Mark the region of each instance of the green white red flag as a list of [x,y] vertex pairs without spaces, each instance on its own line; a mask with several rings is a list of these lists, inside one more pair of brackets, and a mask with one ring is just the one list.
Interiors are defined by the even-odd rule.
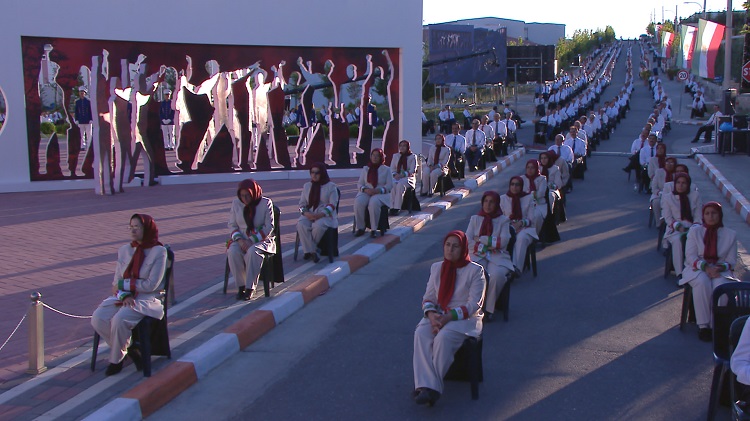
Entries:
[[700,19],[696,40],[696,43],[693,57],[692,68],[693,73],[698,75],[704,78],[713,79],[715,75],[714,69],[719,47],[725,32],[725,26],[706,20]]
[[680,48],[677,62],[677,66],[690,71],[693,59],[693,53],[695,49],[696,39],[698,28],[687,25],[681,25],[681,48]]

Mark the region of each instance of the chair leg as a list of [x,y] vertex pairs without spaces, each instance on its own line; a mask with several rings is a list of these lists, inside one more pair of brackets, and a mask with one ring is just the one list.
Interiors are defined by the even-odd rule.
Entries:
[[295,240],[294,252],[293,257],[293,261],[297,261],[299,248],[300,242],[299,233],[296,233]]
[[512,279],[507,279],[505,284],[500,294],[500,300],[503,310],[503,318],[506,323],[509,319],[509,301],[511,286]]
[[683,291],[683,299],[681,311],[680,324],[680,329],[682,332],[684,325],[688,322],[690,309],[692,305],[692,288],[689,284],[685,284]]
[[654,216],[653,209],[650,205],[649,207],[648,228],[650,228],[653,226],[654,222]]
[[664,279],[668,278],[668,277],[670,273],[673,268],[672,255],[673,249],[671,245],[671,243],[668,247],[666,255],[665,267],[664,272]]
[[709,403],[707,418],[708,421],[713,421],[715,417],[718,404],[724,379],[727,369],[724,363],[715,364],[713,375]]
[[270,297],[270,290],[272,287],[273,268],[272,265],[272,256],[268,256],[264,257],[264,259],[261,270],[261,275],[263,278],[264,297]]
[[472,400],[478,400],[479,395],[478,392],[478,386],[482,376],[481,351],[481,339],[473,338],[474,337],[468,339],[470,352],[469,353],[469,378],[471,386],[471,396]]
[[93,340],[92,355],[92,356],[90,364],[90,368],[92,372],[95,371],[96,362],[97,358],[99,344],[100,340],[100,336],[99,334],[95,332]]
[[144,377],[150,377],[152,369],[151,368],[151,321],[147,320],[143,320],[143,322],[139,324],[140,346],[139,346],[143,363],[143,371]]
[[224,280],[223,289],[223,293],[226,294],[227,292],[228,282],[230,270],[228,258],[227,256],[225,266]]
[[531,256],[531,265],[533,273],[533,275],[536,279],[537,275],[537,269],[536,248],[536,242],[535,242],[530,245],[531,251],[530,258]]

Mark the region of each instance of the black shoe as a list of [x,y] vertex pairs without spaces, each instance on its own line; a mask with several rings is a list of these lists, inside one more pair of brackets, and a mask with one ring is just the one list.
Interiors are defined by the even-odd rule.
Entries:
[[239,300],[243,300],[245,296],[245,287],[243,286],[244,287],[239,287],[238,292],[236,295],[236,299]]
[[105,376],[109,376],[117,374],[121,372],[123,367],[123,361],[120,361],[120,362],[116,364],[110,363],[105,372]]
[[363,235],[364,235],[365,231],[364,229],[358,229],[354,234],[355,237],[359,237]]
[[433,193],[429,193],[427,196],[429,197],[433,197],[434,194]]
[[712,143],[712,141],[710,140],[706,141],[701,142],[703,143]]
[[691,143],[697,143],[698,141],[698,139],[695,139],[690,142]]
[[370,237],[373,238],[377,237],[376,236],[376,231],[374,230],[373,229],[370,233]]
[[426,404],[429,406],[433,406],[440,396],[440,393],[434,390],[427,388],[423,388],[416,397],[415,401],[418,405],[422,405]]
[[245,301],[250,301],[252,298],[254,291],[253,289],[248,289],[250,290],[245,290],[244,293],[242,300]]
[[420,197],[425,197],[429,195],[426,193],[421,193],[420,191]]
[[395,216],[399,214],[400,210],[401,209],[392,208],[391,210],[390,208],[389,215],[391,216]]
[[135,366],[137,371],[142,371],[143,369],[143,360],[140,352],[138,348],[134,347],[129,347],[131,348],[128,348],[127,356],[132,360]]
[[306,261],[311,259],[312,255],[312,253],[304,253],[303,258],[303,260],[307,260]]
[[484,314],[483,321],[486,323],[491,323],[493,320],[494,322],[494,314],[490,312],[486,312],[486,310]]
[[711,342],[713,338],[712,337],[712,329],[708,328],[700,328],[699,333],[698,335],[700,340],[706,342]]
[[630,169],[626,167],[621,169],[623,170],[623,171],[627,173],[630,173]]
[[311,258],[314,263],[318,263],[320,260],[320,258],[317,253],[311,253]]

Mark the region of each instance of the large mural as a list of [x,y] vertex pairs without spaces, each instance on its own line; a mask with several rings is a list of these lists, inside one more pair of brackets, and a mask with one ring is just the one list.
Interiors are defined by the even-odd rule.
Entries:
[[98,193],[107,194],[122,191],[122,186],[142,171],[144,182],[152,183],[160,175],[306,169],[316,161],[340,168],[363,165],[374,147],[383,147],[388,157],[397,151],[399,127],[399,49],[392,48],[291,47],[210,45],[31,37],[21,37],[31,181],[81,178],[95,178]]

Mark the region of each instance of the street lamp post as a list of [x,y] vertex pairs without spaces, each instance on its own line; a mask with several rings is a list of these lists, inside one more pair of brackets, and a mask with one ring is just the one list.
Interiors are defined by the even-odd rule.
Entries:
[[731,74],[732,39],[732,24],[733,26],[732,0],[727,0],[726,25],[725,32],[726,30],[725,39],[725,49],[724,72],[722,87],[724,90],[729,89],[730,86]]
[[694,4],[701,8],[701,11],[703,19],[706,19],[706,0],[704,0],[703,5],[695,1],[686,1],[682,3],[685,4]]

